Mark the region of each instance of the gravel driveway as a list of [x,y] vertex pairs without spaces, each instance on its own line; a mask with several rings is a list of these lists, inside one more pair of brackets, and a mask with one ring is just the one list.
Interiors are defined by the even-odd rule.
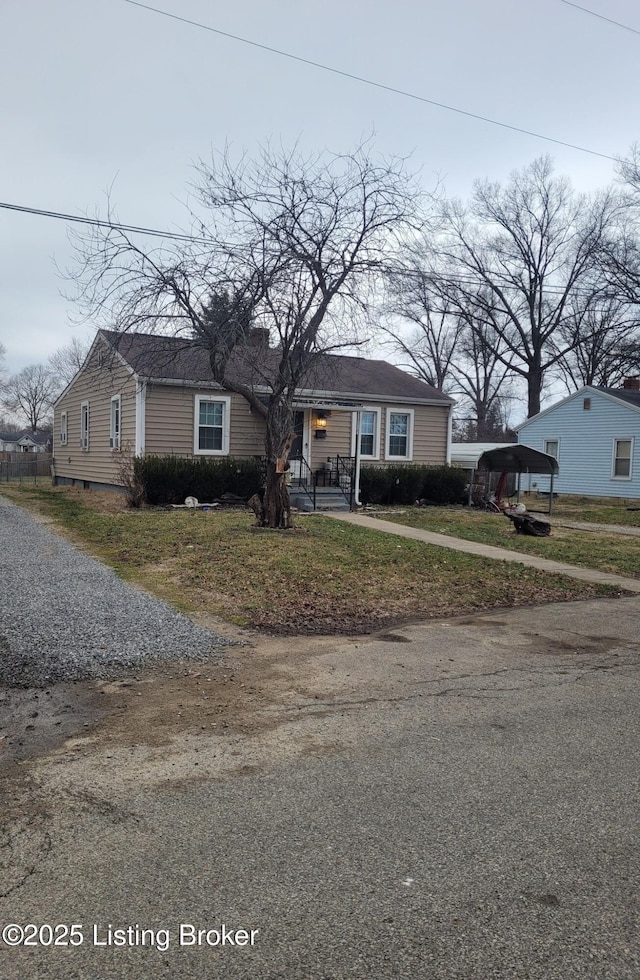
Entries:
[[109,678],[126,669],[174,659],[214,660],[223,646],[228,646],[231,641],[199,627],[164,603],[123,582],[113,571],[49,531],[30,515],[0,497],[0,683],[12,687],[45,687],[53,683],[93,678]]

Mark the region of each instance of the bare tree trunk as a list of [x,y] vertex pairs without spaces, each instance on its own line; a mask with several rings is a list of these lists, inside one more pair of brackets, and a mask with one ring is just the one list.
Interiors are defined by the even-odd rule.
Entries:
[[530,366],[527,380],[528,384],[528,419],[540,412],[542,387],[543,383],[544,371],[538,364]]
[[293,527],[289,489],[287,483],[285,468],[288,469],[289,456],[296,432],[289,431],[283,443],[276,433],[270,432],[268,422],[267,445],[266,485],[263,507],[263,527],[286,529]]
[[286,481],[286,474],[277,472],[276,464],[267,462],[267,478],[264,505],[264,525],[271,528],[289,529],[292,525],[290,498],[288,487]]

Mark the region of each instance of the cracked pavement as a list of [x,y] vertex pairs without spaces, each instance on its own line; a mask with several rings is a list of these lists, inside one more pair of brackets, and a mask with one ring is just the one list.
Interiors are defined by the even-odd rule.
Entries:
[[[254,645],[229,649],[221,663],[199,669],[186,665],[40,693],[35,720],[27,691],[3,696],[13,761],[5,767],[0,843],[0,910],[2,923],[81,923],[84,941],[78,948],[0,946],[0,975],[4,978],[287,978],[416,978],[451,980],[606,978],[636,980],[640,976],[638,838],[638,703],[640,599],[633,597],[489,612],[401,628],[367,638],[253,639]],[[254,946],[181,945],[180,923],[206,929],[259,929]],[[146,944],[102,944],[108,926],[148,929]],[[157,940],[165,928],[170,940],[165,950]]]

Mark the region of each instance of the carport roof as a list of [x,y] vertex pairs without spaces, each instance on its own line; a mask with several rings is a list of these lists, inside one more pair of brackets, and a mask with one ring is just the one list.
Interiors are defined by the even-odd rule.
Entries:
[[528,472],[537,474],[544,473],[551,473],[555,475],[559,473],[558,461],[554,457],[524,445],[517,444],[493,449],[483,453],[478,460],[478,468],[482,467],[492,470],[506,470],[511,473],[517,473]]

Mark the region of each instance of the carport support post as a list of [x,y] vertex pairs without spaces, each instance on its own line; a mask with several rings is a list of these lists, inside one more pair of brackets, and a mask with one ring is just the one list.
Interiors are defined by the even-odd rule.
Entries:
[[475,468],[470,471],[469,489],[468,494],[468,506],[471,507],[473,500],[473,495],[472,497],[474,481],[475,473]]
[[517,495],[516,502],[518,503],[520,502],[521,490],[521,470],[518,471],[517,484]]
[[550,479],[550,485],[549,508],[549,515],[553,514],[552,513],[553,500],[554,478],[554,474],[552,469]]

